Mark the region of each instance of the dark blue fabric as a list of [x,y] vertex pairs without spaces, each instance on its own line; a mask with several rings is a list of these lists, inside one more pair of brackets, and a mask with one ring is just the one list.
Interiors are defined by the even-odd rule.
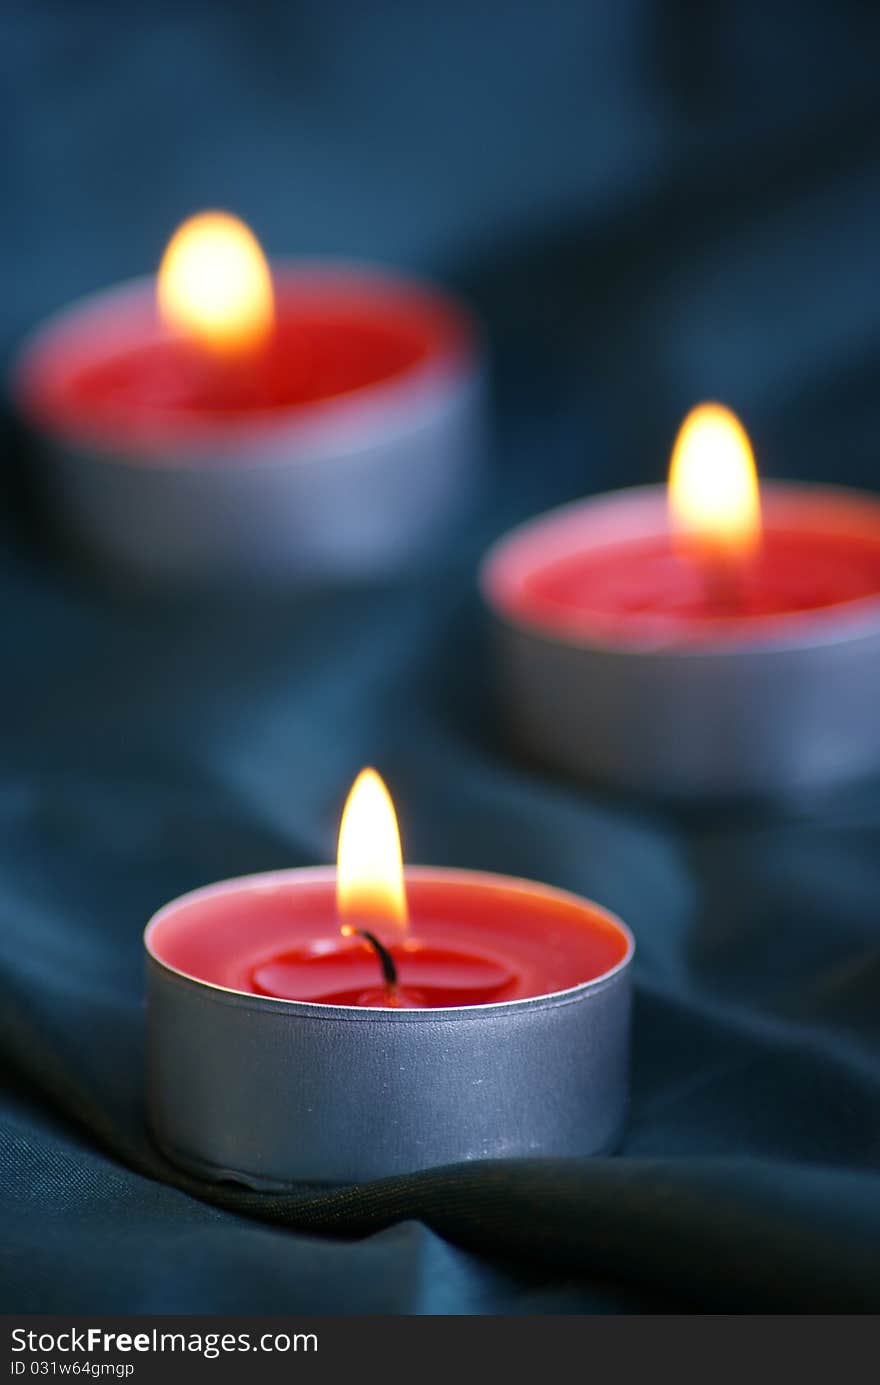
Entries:
[[[875,485],[880,414],[878,13],[867,4],[751,3],[358,3],[111,5],[7,3],[0,33],[6,115],[0,337],[6,359],[26,326],[79,293],[150,267],[175,221],[200,205],[228,204],[250,219],[270,250],[372,256],[424,269],[469,292],[487,320],[495,356],[497,448],[484,507],[445,556],[398,584],[267,603],[163,602],[100,590],[55,561],[27,499],[27,449],[9,432],[0,614],[8,654],[0,690],[0,1305],[4,1310],[460,1312],[864,1309],[880,1307],[880,785],[771,813],[678,815],[600,796],[517,763],[499,739],[474,570],[482,547],[514,519],[577,494],[661,476],[678,416],[698,397],[721,396],[744,414],[764,472]],[[633,1114],[621,1156],[608,1160],[470,1166],[367,1187],[281,1198],[205,1188],[181,1176],[152,1151],[143,1129],[141,926],[153,908],[179,891],[222,876],[331,858],[341,797],[365,762],[379,764],[396,792],[409,858],[522,873],[592,895],[624,915],[638,935]]]

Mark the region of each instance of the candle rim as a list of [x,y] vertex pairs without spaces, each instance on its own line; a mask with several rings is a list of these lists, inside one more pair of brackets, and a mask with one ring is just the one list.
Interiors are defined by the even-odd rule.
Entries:
[[142,939],[149,963],[185,986],[208,991],[217,1002],[287,1012],[293,1007],[303,1017],[350,1020],[368,1013],[395,1022],[421,1022],[427,1017],[435,1025],[441,1017],[453,1020],[473,1016],[475,1012],[503,1013],[528,1007],[567,1004],[582,999],[586,993],[597,993],[613,983],[630,967],[636,951],[635,937],[628,925],[616,913],[575,892],[521,877],[480,870],[407,864],[404,868],[404,878],[429,879],[513,890],[529,894],[537,891],[544,896],[587,909],[620,934],[627,946],[622,957],[599,975],[563,989],[509,1000],[468,1005],[403,1009],[376,1006],[367,1012],[357,1005],[338,1005],[268,996],[223,985],[194,976],[163,959],[152,945],[152,935],[166,918],[181,905],[261,882],[270,888],[296,877],[317,883],[335,881],[336,867],[331,865],[295,867],[231,877],[189,890],[162,905],[147,922]]
[[[443,326],[443,333],[433,332],[425,357],[373,383],[312,401],[217,416],[208,411],[154,410],[157,425],[148,438],[130,438],[123,425],[99,421],[95,426],[68,419],[65,411],[40,399],[39,380],[45,354],[93,322],[101,324],[114,301],[127,310],[154,303],[156,274],[143,274],[90,291],[50,312],[22,336],[9,371],[10,398],[22,418],[57,443],[88,449],[99,462],[112,465],[202,469],[290,466],[291,456],[274,457],[272,445],[286,441],[303,449],[292,461],[305,464],[342,451],[356,453],[374,447],[376,435],[387,436],[389,412],[397,434],[422,425],[426,400],[436,393],[438,409],[446,409],[449,388],[467,387],[482,350],[484,332],[478,319],[454,292],[441,285],[383,263],[344,257],[305,256],[273,258],[269,265],[281,296],[287,287],[300,287],[306,294],[333,287],[371,294],[391,293],[395,303],[431,312]],[[240,450],[248,442],[256,449],[245,465]]]
[[[528,575],[540,565],[524,561],[524,551],[545,546],[550,536],[567,524],[573,527],[581,513],[642,502],[645,510],[652,501],[666,509],[666,483],[648,483],[597,493],[563,503],[519,523],[499,536],[484,553],[477,578],[483,602],[498,620],[514,630],[549,644],[622,659],[663,658],[678,660],[703,660],[737,655],[769,657],[841,644],[872,633],[880,624],[880,592],[815,608],[763,616],[733,617],[702,635],[698,643],[674,643],[661,639],[603,640],[600,633],[576,628],[574,620],[552,624],[516,609],[513,596],[521,591],[521,577],[514,581],[500,569],[515,563]],[[765,533],[773,533],[773,501],[826,498],[839,506],[868,507],[877,522],[877,541],[880,548],[880,496],[864,489],[831,483],[763,478],[761,482],[762,505],[765,509]],[[569,556],[565,548],[553,558]]]

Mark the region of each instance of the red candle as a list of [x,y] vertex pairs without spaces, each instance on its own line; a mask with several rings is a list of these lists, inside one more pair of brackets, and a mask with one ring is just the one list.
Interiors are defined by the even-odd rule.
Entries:
[[832,488],[776,483],[758,486],[750,445],[738,419],[716,404],[695,409],[682,428],[674,453],[668,493],[652,486],[595,497],[541,517],[502,539],[483,564],[483,591],[499,622],[506,701],[517,739],[553,765],[632,791],[687,796],[784,795],[880,769],[880,738],[871,689],[880,669],[880,502],[869,496]]
[[338,867],[287,871],[222,882],[171,902],[154,917],[145,932],[149,985],[150,1114],[155,1137],[172,1158],[208,1177],[239,1180],[264,1189],[296,1180],[331,1182],[367,1179],[471,1159],[608,1153],[620,1137],[627,1103],[631,937],[625,926],[597,905],[542,884],[474,872],[403,866],[393,806],[375,771],[364,771],[351,791],[340,830]]
[[478,347],[471,318],[444,294],[385,272],[307,263],[269,266],[253,234],[232,216],[208,212],[185,223],[169,245],[157,278],[111,290],[61,314],[35,334],[20,356],[13,387],[19,410],[43,441],[48,483],[79,545],[109,563],[146,576],[268,575],[382,566],[382,556],[418,549],[424,537],[461,503],[473,485],[480,403]]

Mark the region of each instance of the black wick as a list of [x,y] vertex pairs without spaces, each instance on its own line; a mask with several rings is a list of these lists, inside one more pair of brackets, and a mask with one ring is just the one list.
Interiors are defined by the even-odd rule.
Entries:
[[722,559],[717,561],[707,563],[704,573],[705,590],[709,604],[718,610],[730,614],[735,614],[740,610],[742,603],[742,595],[735,566]]
[[380,940],[370,931],[359,929],[350,929],[349,933],[362,938],[374,949],[382,969],[383,977],[387,987],[391,989],[396,989],[398,985],[398,976],[396,964],[390,952]]

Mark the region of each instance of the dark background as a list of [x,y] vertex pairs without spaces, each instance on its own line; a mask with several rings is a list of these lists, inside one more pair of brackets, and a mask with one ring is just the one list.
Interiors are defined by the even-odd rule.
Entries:
[[[101,589],[55,560],[28,490],[28,448],[6,417],[0,603],[7,658],[0,690],[0,1199],[0,1305],[7,1311],[321,1311],[433,1313],[880,1308],[880,785],[774,812],[683,816],[598,796],[515,763],[497,734],[473,570],[484,544],[514,519],[580,493],[662,476],[679,416],[698,398],[718,395],[744,416],[763,472],[875,486],[880,412],[880,12],[873,4],[617,2],[443,3],[68,4],[7,2],[0,18],[4,143],[0,336],[5,361],[31,323],[83,292],[152,268],[177,221],[208,204],[245,216],[272,254],[321,253],[378,259],[426,272],[470,295],[489,328],[495,369],[496,449],[485,505],[444,556],[396,583],[279,602],[171,602]],[[153,1153],[143,1132],[140,928],[154,908],[178,891],[227,875],[332,858],[339,808],[354,773],[369,761],[385,773],[400,808],[407,857],[526,874],[593,895],[626,917],[639,941],[632,1124],[618,1159],[481,1166],[334,1193],[262,1198],[188,1183]]]

